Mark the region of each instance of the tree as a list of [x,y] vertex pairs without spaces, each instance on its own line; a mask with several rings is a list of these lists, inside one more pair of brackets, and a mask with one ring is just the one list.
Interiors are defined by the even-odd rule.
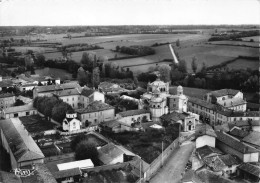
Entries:
[[74,111],[72,107],[68,104],[64,102],[62,102],[60,103],[55,105],[52,110],[52,118],[57,121],[59,122],[63,122],[61,121],[65,118],[67,111]]
[[76,147],[75,154],[75,159],[78,160],[91,159],[94,163],[98,158],[98,153],[97,148],[95,144],[96,143],[91,142],[87,140],[82,140],[84,141],[79,142]]
[[21,106],[26,104],[22,101],[23,100],[17,99],[14,104],[14,106]]
[[80,85],[83,86],[88,84],[88,79],[89,81],[88,74],[88,73],[84,71],[78,71],[77,75],[77,79]]
[[179,60],[179,63],[178,70],[183,73],[187,73],[187,65],[185,60]]
[[197,69],[197,58],[195,57],[192,58],[191,66],[194,73],[196,73]]
[[163,64],[159,66],[160,78],[161,80],[165,82],[169,82],[171,78],[170,79],[171,73],[171,67],[169,65]]
[[45,59],[44,55],[40,54],[37,54],[36,57],[35,63],[36,65],[42,67],[40,66],[44,66],[45,60]]
[[137,88],[138,86],[138,80],[137,76],[134,76],[134,83]]
[[80,134],[78,135],[71,141],[70,146],[73,151],[75,151],[77,146],[79,143],[80,142],[84,140],[87,140],[88,139],[86,135],[84,134]]
[[98,67],[96,67],[93,71],[92,83],[95,88],[97,88],[100,82],[100,72]]
[[82,54],[81,63],[82,64],[84,65],[84,69],[85,67],[88,71],[92,71],[93,67],[93,65],[95,58],[95,53],[91,52],[87,53],[89,52],[85,52]]
[[180,41],[181,40],[177,39],[176,44],[177,47],[181,46],[180,45]]

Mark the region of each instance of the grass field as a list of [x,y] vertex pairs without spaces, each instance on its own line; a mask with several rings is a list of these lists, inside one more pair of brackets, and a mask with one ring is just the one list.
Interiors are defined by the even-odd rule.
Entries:
[[15,49],[15,51],[25,53],[29,50],[32,50],[33,52],[44,53],[50,51],[55,51],[57,50],[53,48],[43,47],[32,47],[26,46],[23,46],[19,47],[11,47]]
[[241,38],[246,41],[250,41],[252,39],[256,42],[260,42],[260,36],[254,36],[250,37],[247,37]]
[[230,60],[235,58],[239,56],[239,55],[246,56],[257,57],[259,54],[258,48],[241,47],[218,45],[214,45],[203,44],[194,46],[190,47],[182,48],[176,50],[179,54],[181,58],[185,60],[187,64],[188,71],[191,72],[191,64],[193,56],[197,57],[198,69],[198,71],[201,67],[203,62],[208,66],[216,65],[221,63],[222,62]]
[[259,42],[255,42],[239,41],[213,41],[215,42],[210,42],[211,44],[220,45],[225,45],[238,46],[242,46],[247,45],[245,46],[259,47]]
[[72,79],[70,78],[72,78],[72,74],[71,74],[66,71],[62,69],[50,68],[46,68],[42,69],[37,69],[36,68],[35,73],[41,76],[47,76],[58,77],[62,80]]
[[234,62],[231,63],[227,65],[228,68],[233,69],[244,69],[248,68],[255,69],[259,68],[259,60],[255,60],[243,59],[239,59],[241,58],[238,59]]

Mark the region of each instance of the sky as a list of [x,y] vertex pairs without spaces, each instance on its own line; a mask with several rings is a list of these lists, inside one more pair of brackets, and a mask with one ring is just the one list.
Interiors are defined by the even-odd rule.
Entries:
[[29,25],[52,26],[87,25],[193,25],[198,24],[203,25],[236,24],[260,24],[260,0],[0,0],[0,26],[24,26]]

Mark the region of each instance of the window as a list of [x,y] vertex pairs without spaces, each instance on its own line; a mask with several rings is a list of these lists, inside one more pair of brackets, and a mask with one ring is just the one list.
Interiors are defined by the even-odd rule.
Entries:
[[26,112],[26,116],[30,115],[29,114],[29,112]]
[[72,101],[74,101],[74,97],[73,96]]
[[68,101],[69,101],[68,97],[67,100]]
[[14,113],[14,117],[18,117],[18,113]]

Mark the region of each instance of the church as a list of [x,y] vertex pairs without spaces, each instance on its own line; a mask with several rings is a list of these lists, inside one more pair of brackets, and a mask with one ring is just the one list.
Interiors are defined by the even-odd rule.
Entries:
[[143,109],[150,110],[151,114],[151,117],[154,122],[162,122],[162,120],[167,120],[167,122],[172,123],[177,122],[182,124],[183,131],[194,131],[197,123],[199,119],[199,115],[187,111],[187,106],[188,98],[183,93],[183,87],[178,85],[177,90],[177,94],[173,95],[169,94],[169,83],[164,82],[158,79],[152,83],[148,83],[147,92],[143,94],[139,102],[139,109]]

